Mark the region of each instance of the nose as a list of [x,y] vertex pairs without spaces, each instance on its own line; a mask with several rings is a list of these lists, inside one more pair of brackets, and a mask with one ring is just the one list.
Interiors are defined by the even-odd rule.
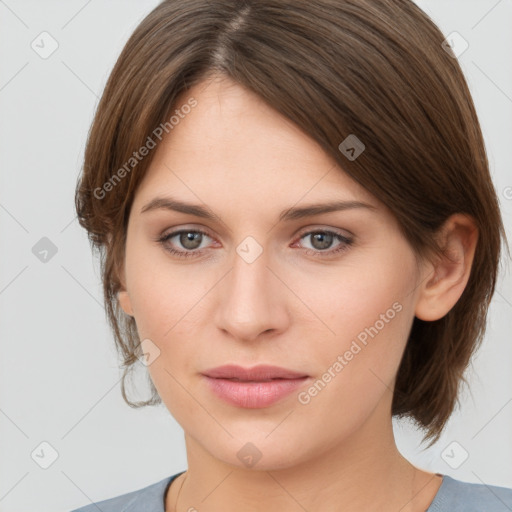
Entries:
[[252,341],[264,334],[273,335],[285,331],[290,321],[289,311],[287,307],[287,300],[286,287],[276,276],[275,270],[268,267],[269,262],[264,251],[256,260],[250,263],[244,260],[237,252],[234,256],[233,268],[217,287],[218,299],[215,315],[216,326],[236,340]]

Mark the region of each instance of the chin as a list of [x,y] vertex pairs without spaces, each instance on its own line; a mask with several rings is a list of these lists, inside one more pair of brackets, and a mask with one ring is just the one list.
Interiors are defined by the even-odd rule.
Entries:
[[[314,446],[306,447],[303,440],[283,431],[281,436],[265,433],[254,434],[254,429],[247,429],[247,435],[236,434],[228,428],[234,438],[226,439],[226,443],[219,443],[217,438],[211,440],[211,444],[202,442],[203,448],[215,458],[240,470],[257,471],[273,471],[285,469],[295,466],[314,457],[317,452]],[[288,444],[284,441],[288,439]]]

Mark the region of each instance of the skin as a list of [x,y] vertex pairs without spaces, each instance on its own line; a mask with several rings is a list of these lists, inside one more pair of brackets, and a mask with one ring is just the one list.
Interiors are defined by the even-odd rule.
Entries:
[[[449,218],[440,234],[452,261],[442,257],[435,262],[417,261],[413,250],[400,233],[395,218],[385,206],[345,174],[314,141],[252,93],[226,79],[219,78],[198,84],[178,101],[179,106],[192,96],[199,103],[158,145],[154,159],[136,194],[130,214],[119,301],[125,313],[135,317],[140,339],[150,339],[160,352],[147,369],[167,408],[184,430],[189,470],[173,482],[166,497],[166,512],[192,510],[229,512],[243,510],[260,511],[339,510],[342,501],[344,511],[426,511],[441,484],[442,477],[415,467],[398,452],[392,430],[391,403],[395,378],[414,316],[430,321],[443,317],[456,303],[467,284],[478,233],[471,219],[460,214]],[[307,390],[350,346],[359,333],[377,321],[396,301],[403,307],[353,359],[306,405],[299,403],[296,392],[264,409],[243,409],[225,403],[210,392],[199,372],[227,363],[253,366],[264,362],[303,372],[311,377],[300,390]],[[279,213],[291,207],[336,199],[362,201],[374,207],[331,212],[290,221],[278,221]],[[167,196],[205,206],[217,216],[214,220],[162,209],[141,213],[141,209],[156,196]],[[184,246],[178,235],[162,244],[155,239],[178,229],[207,230],[200,244]],[[335,237],[325,249],[310,233],[328,230],[353,239],[340,254],[324,255],[344,243]],[[264,252],[250,264],[235,251],[247,236],[252,236]],[[236,454],[249,441],[263,454],[257,464],[249,468]],[[167,252],[168,247],[197,254],[182,259]],[[174,504],[181,486],[177,510]]]

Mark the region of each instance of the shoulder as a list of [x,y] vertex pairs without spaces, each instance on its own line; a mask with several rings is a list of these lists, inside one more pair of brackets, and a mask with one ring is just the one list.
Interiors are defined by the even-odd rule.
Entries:
[[180,473],[179,473],[142,488],[124,494],[87,505],[77,509],[72,510],[71,512],[98,512],[98,510],[105,512],[164,512],[164,496],[167,488],[170,484]]
[[436,496],[427,512],[509,512],[512,508],[512,488],[476,483],[463,482],[443,474],[443,482]]

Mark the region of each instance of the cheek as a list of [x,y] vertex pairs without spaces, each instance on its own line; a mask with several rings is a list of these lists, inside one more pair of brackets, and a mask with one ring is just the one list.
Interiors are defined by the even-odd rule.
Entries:
[[383,253],[380,258],[365,261],[362,257],[357,263],[329,275],[318,274],[315,279],[309,278],[303,281],[298,293],[322,321],[316,320],[308,335],[311,340],[319,340],[319,325],[322,333],[320,343],[311,344],[309,357],[319,371],[319,377],[329,381],[328,387],[335,393],[337,398],[348,402],[360,400],[363,392],[368,401],[379,397],[393,381],[400,362],[414,316],[413,283],[416,276],[414,261],[411,254],[404,250],[400,255]]
[[203,283],[194,272],[192,265],[181,265],[173,264],[162,249],[154,246],[143,239],[139,233],[140,242],[132,244],[127,259],[127,267],[130,278],[129,283],[130,296],[138,331],[141,339],[148,338],[153,339],[159,343],[164,343],[173,337],[175,332],[182,322],[186,322],[203,294],[202,290],[207,283]]
[[312,430],[322,430],[326,437],[333,440],[350,435],[364,424],[378,405],[384,399],[391,401],[394,382],[406,342],[412,319],[411,309],[401,301],[390,302],[388,293],[380,294],[374,289],[372,294],[347,300],[343,298],[330,304],[330,308],[339,307],[339,315],[330,323],[337,335],[327,334],[322,343],[311,349],[309,358],[317,372],[310,387],[297,397],[300,404],[294,415],[294,420],[298,425],[302,421],[309,423]]
[[[396,335],[404,329],[400,326],[411,312],[404,313],[408,305],[413,299],[413,285],[415,278],[415,271],[413,262],[407,253],[398,259],[395,254],[382,253],[370,257],[362,257],[345,265],[329,268],[323,268],[318,271],[288,277],[287,282],[293,283],[293,291],[302,301],[295,306],[293,321],[304,324],[306,320],[316,334],[321,333],[322,339],[330,343],[343,345],[358,337],[363,344],[366,339],[373,339],[372,334],[382,339],[385,333]],[[307,311],[302,304],[308,306]]]
[[209,282],[212,278],[198,277],[198,272],[193,270],[193,266],[174,267],[167,262],[154,261],[153,264],[139,265],[137,274],[133,272],[130,291],[139,336],[141,340],[149,339],[156,347],[157,358],[148,366],[148,370],[161,397],[172,396],[172,408],[188,407],[189,397],[184,396],[185,402],[180,404],[181,390],[179,383],[185,384],[183,375],[189,376],[198,370],[195,365],[198,355],[199,341],[205,336],[200,333],[206,315],[207,293],[215,281]]

